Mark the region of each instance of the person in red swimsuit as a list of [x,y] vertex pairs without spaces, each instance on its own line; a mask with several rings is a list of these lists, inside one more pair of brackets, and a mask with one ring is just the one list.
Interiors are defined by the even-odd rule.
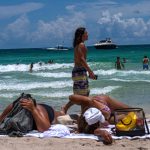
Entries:
[[144,69],[148,70],[149,68],[149,58],[146,56],[144,56],[143,61],[143,71]]
[[124,69],[125,68],[123,63],[121,62],[120,57],[117,57],[117,59],[115,63],[115,68],[118,70]]

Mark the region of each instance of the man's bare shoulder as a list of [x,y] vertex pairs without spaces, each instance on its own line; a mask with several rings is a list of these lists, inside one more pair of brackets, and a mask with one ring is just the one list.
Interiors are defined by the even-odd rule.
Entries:
[[85,48],[85,44],[82,42],[79,44],[79,48]]

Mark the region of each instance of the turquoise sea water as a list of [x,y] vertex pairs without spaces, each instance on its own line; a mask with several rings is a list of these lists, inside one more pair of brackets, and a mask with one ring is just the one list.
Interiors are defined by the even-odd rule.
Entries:
[[[49,104],[53,106],[59,111],[60,107],[68,101],[68,97],[72,92],[72,84],[71,73],[73,66],[73,50],[65,51],[48,51],[45,49],[16,49],[2,50],[1,48],[0,53],[0,111],[2,111],[8,104],[14,100],[23,92],[32,94],[32,96],[36,98],[38,102],[43,102]],[[98,75],[98,80],[93,80],[89,79],[91,95],[102,94],[106,94],[126,103],[130,105],[144,108],[146,112],[150,112],[149,108],[150,102],[150,70],[146,71],[142,71],[142,60],[144,55],[147,55],[150,59],[150,45],[133,45],[131,46],[120,46],[116,49],[112,50],[97,50],[93,47],[88,48],[87,60],[94,73]],[[121,60],[124,56],[127,60],[125,64],[125,70],[118,71],[114,68],[117,55],[121,57]],[[32,61],[34,64],[33,71],[31,74],[29,71],[29,65]],[[79,110],[79,107],[73,107],[71,111],[75,112]],[[51,59],[55,62],[52,64],[47,64],[46,62]],[[43,62],[40,67],[39,62]]]

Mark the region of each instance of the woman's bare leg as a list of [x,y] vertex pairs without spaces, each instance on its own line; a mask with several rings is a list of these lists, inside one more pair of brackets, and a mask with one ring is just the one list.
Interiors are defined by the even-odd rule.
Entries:
[[92,99],[96,100],[105,104],[108,105],[108,106],[111,110],[124,108],[128,108],[131,107],[121,102],[106,95],[100,95],[98,96],[94,96]]
[[80,95],[70,95],[69,97],[69,101],[66,105],[62,107],[62,109],[64,112],[66,114],[68,110],[72,105],[77,104],[75,105],[80,105],[82,110],[85,106],[90,106],[91,104],[91,98],[89,97],[84,96]]
[[61,107],[61,111],[65,114],[66,114],[69,108],[74,105],[74,102],[73,104],[70,100],[67,104]]
[[127,106],[129,105],[122,103],[124,102],[119,101],[108,96],[107,95],[107,100],[106,98],[107,103],[111,110],[119,109],[126,108],[130,108],[130,106]]

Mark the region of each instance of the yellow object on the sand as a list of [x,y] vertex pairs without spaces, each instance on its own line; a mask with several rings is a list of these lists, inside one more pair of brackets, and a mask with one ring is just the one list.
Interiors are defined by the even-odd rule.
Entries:
[[130,114],[129,112],[127,116],[126,116],[120,121],[116,124],[116,129],[122,131],[129,131],[135,128],[136,124],[137,117],[135,113],[134,112],[130,112]]

